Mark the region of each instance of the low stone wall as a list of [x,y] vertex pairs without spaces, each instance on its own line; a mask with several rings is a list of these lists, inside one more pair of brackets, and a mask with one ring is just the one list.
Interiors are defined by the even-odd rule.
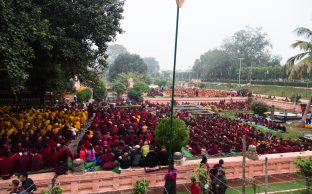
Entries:
[[[148,180],[150,184],[150,187],[160,187],[164,185],[164,175],[167,170],[163,169],[158,171],[146,173],[141,167],[136,169],[123,170],[120,175],[109,171],[88,172],[82,175],[74,175],[70,173],[69,174],[58,177],[57,184],[64,189],[64,194],[70,193],[73,194],[98,193],[114,191],[131,190],[134,183],[139,179],[144,178]],[[247,160],[246,169],[246,177],[251,178],[255,176],[264,176],[264,161],[265,157],[268,157],[268,174],[270,175],[286,173],[294,173],[298,171],[293,162],[295,158],[299,156],[304,157],[312,156],[312,151],[304,151],[306,152],[301,152],[278,154],[262,155],[258,161]],[[242,156],[238,156],[234,157],[223,158],[225,162],[225,171],[228,179],[242,178]],[[179,171],[177,183],[180,184],[190,183],[190,176],[199,165],[200,160],[189,160],[176,167]],[[48,188],[55,173],[43,173],[41,174],[30,175],[38,187],[38,191],[35,193],[41,193],[41,190]],[[10,180],[0,180],[0,194],[7,193],[7,189],[8,189],[12,179]],[[207,159],[210,166],[218,162],[219,158]]]
[[[247,97],[201,97],[187,98],[175,97],[175,101],[179,103],[184,103],[197,104],[203,102],[218,102],[222,100],[225,100],[226,102],[230,102],[230,100],[237,101],[246,101],[247,99]],[[143,100],[146,101],[147,100],[152,103],[162,103],[167,104],[165,103],[170,103],[171,99],[172,98],[159,97],[161,98],[151,98],[147,97]]]
[[301,106],[299,105],[295,105],[294,107],[293,103],[289,102],[285,102],[276,100],[272,100],[263,98],[256,98],[257,101],[263,102],[270,106],[275,105],[273,106],[278,107],[284,109],[293,111],[294,109],[297,112],[301,113]]

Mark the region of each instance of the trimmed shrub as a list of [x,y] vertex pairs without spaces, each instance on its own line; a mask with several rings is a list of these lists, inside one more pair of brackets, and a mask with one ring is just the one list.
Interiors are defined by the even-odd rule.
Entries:
[[128,98],[131,100],[133,100],[137,102],[142,102],[143,100],[143,93],[140,91],[134,88],[130,88],[128,91]]
[[263,113],[268,111],[268,106],[265,104],[261,102],[254,102],[251,107],[252,111],[256,114],[261,115],[265,114]]
[[91,89],[87,88],[83,90],[78,92],[77,95],[77,100],[78,102],[82,102],[90,100],[91,96],[92,96],[92,92]]
[[[189,141],[189,130],[183,120],[179,119],[173,119],[172,143],[172,150],[173,152],[180,151],[182,147],[186,145]],[[159,145],[165,145],[168,151],[170,150],[170,146],[169,148],[170,142],[169,140],[170,136],[170,118],[163,118],[157,126],[155,132],[155,136],[156,140]]]

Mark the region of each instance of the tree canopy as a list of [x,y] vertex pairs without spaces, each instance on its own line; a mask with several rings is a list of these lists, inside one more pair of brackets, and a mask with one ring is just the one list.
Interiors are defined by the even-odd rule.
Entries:
[[[272,55],[270,51],[271,45],[270,41],[268,39],[267,34],[263,33],[260,28],[256,28],[246,27],[246,29],[241,30],[237,32],[232,36],[224,41],[220,48],[216,48],[209,51],[201,55],[199,59],[196,60],[193,66],[192,70],[196,75],[197,77],[209,79],[238,79],[239,58],[243,58],[242,63],[242,68],[259,67],[274,67],[280,68],[280,57]],[[248,71],[248,75],[252,74]]]
[[108,46],[107,53],[108,56],[107,61],[109,64],[113,64],[114,60],[121,54],[125,54],[129,53],[127,49],[122,45],[118,44],[115,44]]
[[131,72],[135,72],[143,75],[147,73],[147,66],[144,62],[142,58],[138,55],[134,54],[122,54],[117,57],[112,65],[109,69],[109,80],[111,81],[117,78],[118,74]]
[[145,57],[144,59],[143,57],[143,61],[146,63],[147,67],[147,70],[148,74],[154,75],[159,73],[160,68],[159,66],[159,62],[153,57]]
[[292,45],[293,48],[299,48],[302,52],[288,59],[286,63],[287,71],[288,75],[289,73],[289,78],[292,79],[296,77],[302,78],[305,75],[311,71],[312,67],[312,32],[311,30],[307,28],[302,27],[295,30],[295,31],[299,37],[300,36],[305,38],[308,40],[298,40],[294,43]]
[[80,79],[90,78],[90,71],[97,71],[103,69],[106,65],[106,55],[107,43],[115,39],[116,34],[122,32],[119,22],[122,16],[124,0],[72,1],[59,0],[41,1],[32,1],[28,0],[22,1],[8,1],[0,2],[0,59],[2,79],[8,85],[11,92],[18,93],[24,89],[25,87],[39,94],[43,94],[46,91],[64,92],[67,88],[65,83],[70,83],[70,80],[76,76]]

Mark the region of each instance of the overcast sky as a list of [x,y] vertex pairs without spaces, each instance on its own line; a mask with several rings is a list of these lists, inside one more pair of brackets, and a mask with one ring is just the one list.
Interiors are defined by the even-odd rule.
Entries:
[[[298,39],[292,30],[298,27],[303,27],[312,28],[312,0],[186,0],[180,11],[179,36],[178,42],[177,65],[177,69],[183,70],[189,69],[200,55],[209,50],[220,46],[225,38],[231,36],[235,32],[242,29],[248,25],[252,27],[262,27],[264,32],[268,34],[269,38],[273,45],[272,53],[276,55],[280,55],[283,59],[283,63],[290,56],[296,53],[289,45]],[[117,37],[116,43],[124,45],[130,53],[135,53],[145,57],[155,57],[160,63],[161,70],[172,70],[173,60],[176,11],[175,0],[126,0],[124,8],[124,18],[121,22],[121,26],[125,32]]]

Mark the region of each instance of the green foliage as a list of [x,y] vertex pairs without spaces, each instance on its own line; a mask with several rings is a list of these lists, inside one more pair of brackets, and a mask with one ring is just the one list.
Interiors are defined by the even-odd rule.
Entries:
[[139,90],[135,88],[130,88],[128,91],[128,98],[137,102],[142,102],[143,100],[143,96],[142,98],[143,94],[142,91]]
[[226,78],[229,79],[238,79],[239,69],[239,62],[238,58],[244,58],[242,61],[241,79],[250,79],[249,75],[251,74],[251,65],[253,66],[252,71],[252,77],[257,76],[257,78],[262,80],[266,78],[263,73],[274,69],[274,72],[270,71],[271,77],[280,78],[285,71],[277,71],[283,68],[280,65],[280,57],[272,56],[269,49],[271,45],[266,34],[261,31],[261,28],[256,28],[246,27],[246,28],[237,32],[223,43],[220,48],[210,50],[200,56],[200,58],[195,60],[192,70],[194,74],[192,77],[207,78],[211,80],[217,80]]
[[311,72],[312,64],[312,31],[307,28],[301,27],[296,29],[297,34],[298,36],[302,36],[308,40],[298,40],[294,43],[292,45],[293,48],[299,48],[302,52],[292,57],[287,60],[286,65],[287,72],[289,76],[289,79],[300,78],[304,77],[307,73]]
[[268,106],[265,104],[261,102],[255,102],[251,105],[251,109],[255,114],[262,115],[263,115],[263,113],[268,111]]
[[104,81],[100,80],[102,81],[99,81],[99,85],[94,88],[93,91],[93,98],[96,100],[101,100],[105,99],[107,95],[107,91],[105,86]]
[[163,77],[159,79],[156,79],[154,83],[154,84],[160,86],[158,87],[165,86],[166,86],[167,82],[167,80]]
[[246,88],[240,88],[237,90],[237,94],[240,96],[248,96],[250,92],[250,90]]
[[299,169],[302,175],[303,174],[305,176],[306,184],[308,190],[311,190],[312,182],[312,157],[307,158],[297,157],[294,162],[295,164]]
[[301,98],[302,98],[302,95],[298,94],[293,94],[290,98],[292,103],[293,102],[296,101],[294,102],[299,103]]
[[103,70],[106,66],[106,61],[105,63],[107,43],[112,41],[116,36],[116,34],[122,32],[118,21],[122,18],[123,6],[123,0],[75,1],[58,0],[44,1],[34,1],[27,0],[23,1],[4,1],[0,3],[0,40],[1,44],[0,51],[0,69],[3,69],[2,77],[6,84],[0,89],[10,89],[12,93],[18,93],[27,88],[38,94],[43,95],[45,91],[51,91],[54,93],[61,93],[67,90],[71,79],[76,76],[83,79],[88,72],[94,70],[98,71]]
[[145,179],[141,179],[137,181],[136,181],[133,187],[133,194],[147,194],[148,192],[148,188],[149,184],[147,180]]
[[146,74],[147,70],[147,66],[144,62],[142,58],[138,55],[134,54],[120,54],[115,60],[111,67],[109,69],[109,79],[112,80],[116,79],[119,73],[120,74],[121,73],[136,72],[140,74]]
[[63,189],[62,188],[57,186],[58,187],[55,187],[47,191],[43,190],[42,189],[41,194],[62,194],[63,193]]
[[205,84],[203,83],[201,83],[197,86],[200,88],[205,88]]
[[112,82],[112,87],[113,91],[115,91],[117,95],[117,99],[118,98],[120,99],[122,94],[126,91],[127,88],[126,85],[121,82],[117,80],[116,80]]
[[113,44],[113,45],[108,46],[107,52],[106,52],[108,56],[107,60],[110,65],[114,63],[115,59],[121,54],[124,54],[129,53],[126,48],[122,45],[117,44]]
[[[187,145],[187,144],[189,140],[189,130],[185,123],[182,120],[178,119],[173,119],[172,143],[172,150],[173,152],[180,151],[183,146]],[[169,150],[170,124],[170,118],[163,118],[157,126],[155,132],[155,136],[156,140],[159,145],[165,145],[168,151]]]
[[159,64],[159,63],[155,58],[151,57],[147,57],[143,58],[143,61],[146,63],[147,67],[147,73],[153,75],[154,75],[158,74],[160,69]]
[[141,92],[141,93],[148,92],[149,88],[149,87],[146,83],[142,82],[136,82],[133,86],[134,89]]
[[92,91],[88,88],[86,89],[85,89],[79,92],[77,92],[77,101],[79,102],[83,102],[87,101],[91,98],[92,94]]

